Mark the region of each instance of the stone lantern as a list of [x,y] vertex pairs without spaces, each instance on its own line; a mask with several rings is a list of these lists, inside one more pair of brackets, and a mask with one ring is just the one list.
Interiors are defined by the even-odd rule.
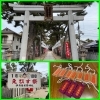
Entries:
[[13,56],[12,51],[13,50],[8,49],[6,52],[6,54],[7,60],[11,60],[12,58],[12,54]]
[[87,51],[88,53],[87,49],[84,49],[84,48],[80,50],[80,55],[83,61],[84,61],[87,55]]

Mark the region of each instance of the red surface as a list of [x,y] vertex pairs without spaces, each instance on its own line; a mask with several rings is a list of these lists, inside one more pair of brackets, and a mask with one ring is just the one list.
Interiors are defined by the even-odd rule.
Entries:
[[59,74],[58,76],[61,77],[63,77],[67,71],[66,69],[62,69],[62,70]]
[[67,78],[69,78],[70,74],[71,76],[72,70],[68,70],[68,71],[64,77]]
[[78,72],[74,71],[70,74],[69,78],[73,80],[76,78],[77,73]]
[[83,74],[83,72],[77,72],[77,78],[80,80],[82,80]]
[[63,82],[59,90],[60,92],[64,94],[69,86],[70,86],[71,81],[69,80],[67,80]]
[[33,90],[33,88],[26,88],[26,89],[30,94]]
[[97,85],[97,75],[95,74],[91,74],[91,82],[95,85]]
[[60,68],[58,68],[53,74],[53,76],[58,76],[59,72],[60,73],[62,69]]
[[82,79],[86,82],[89,82],[90,80],[91,75],[88,73],[84,73],[84,79]]
[[70,53],[70,46],[69,42],[66,42],[65,44],[66,56],[68,58],[70,58],[71,54]]

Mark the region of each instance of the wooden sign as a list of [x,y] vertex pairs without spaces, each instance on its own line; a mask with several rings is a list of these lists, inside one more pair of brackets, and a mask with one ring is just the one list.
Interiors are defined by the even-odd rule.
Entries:
[[53,9],[52,5],[48,4],[47,3],[44,7],[44,8],[45,13],[44,20],[53,20],[53,13],[52,9]]

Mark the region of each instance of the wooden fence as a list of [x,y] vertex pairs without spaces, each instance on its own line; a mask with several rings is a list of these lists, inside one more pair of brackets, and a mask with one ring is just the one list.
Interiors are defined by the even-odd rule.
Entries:
[[10,98],[18,98],[22,96],[20,95],[24,95],[26,91],[25,88],[16,88],[12,89],[12,88],[9,89],[5,87],[2,87],[2,97],[3,99]]

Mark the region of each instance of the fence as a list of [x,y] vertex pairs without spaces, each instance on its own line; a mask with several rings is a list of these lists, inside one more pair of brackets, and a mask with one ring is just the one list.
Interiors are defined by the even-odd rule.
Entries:
[[88,52],[86,58],[86,60],[98,60],[98,53],[96,52]]
[[25,95],[25,90],[26,92],[25,88],[17,88],[9,89],[5,87],[2,87],[2,97],[3,99],[10,98],[18,98],[22,96],[20,95]]
[[[86,57],[85,60],[98,60],[98,53],[96,52],[88,52]],[[81,54],[78,54],[79,58],[79,60],[82,60],[81,56],[79,55]],[[57,54],[57,50],[54,50],[54,53]],[[59,52],[59,56],[62,56],[60,54]]]
[[[85,60],[98,60],[98,53],[96,52],[88,52],[86,58],[85,56]],[[82,60],[81,56],[79,54],[79,59]]]

